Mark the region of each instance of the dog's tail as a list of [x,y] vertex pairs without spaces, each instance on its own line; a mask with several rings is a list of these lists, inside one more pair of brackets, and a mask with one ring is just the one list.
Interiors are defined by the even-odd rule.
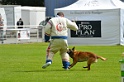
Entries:
[[97,59],[100,59],[104,61],[108,59],[101,56],[97,56]]

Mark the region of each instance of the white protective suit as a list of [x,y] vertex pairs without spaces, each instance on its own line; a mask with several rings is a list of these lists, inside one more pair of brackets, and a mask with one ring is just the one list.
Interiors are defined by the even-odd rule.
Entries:
[[66,53],[68,48],[67,38],[68,34],[68,28],[75,31],[78,30],[78,27],[75,22],[73,22],[68,19],[67,18],[58,16],[59,17],[55,17],[49,20],[45,27],[45,34],[49,35],[50,37],[51,35],[51,40],[49,45],[47,49],[47,53],[46,62],[47,62],[51,61],[52,63],[52,59],[55,53],[56,54],[59,50],[60,52],[61,57],[62,59],[63,65],[66,69],[67,68],[67,64],[66,66],[64,62],[69,62],[69,55]]

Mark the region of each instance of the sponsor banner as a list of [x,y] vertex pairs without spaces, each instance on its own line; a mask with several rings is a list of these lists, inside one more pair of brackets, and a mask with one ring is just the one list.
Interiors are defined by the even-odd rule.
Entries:
[[101,21],[77,21],[76,24],[77,24],[79,29],[76,31],[72,31],[72,29],[70,33],[72,34],[70,34],[72,38],[75,37],[73,38],[77,37],[81,38],[94,37],[101,37]]
[[19,39],[30,39],[30,31],[28,30],[19,30],[17,33],[18,40]]

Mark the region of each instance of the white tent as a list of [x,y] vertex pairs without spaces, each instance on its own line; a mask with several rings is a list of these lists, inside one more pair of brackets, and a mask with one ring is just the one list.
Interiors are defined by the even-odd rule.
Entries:
[[55,9],[55,14],[59,11],[60,11],[64,12],[65,16],[66,17],[72,20],[76,20],[78,22],[76,22],[79,28],[79,30],[75,32],[71,31],[69,31],[69,35],[68,40],[69,44],[74,44],[91,45],[114,45],[118,44],[120,45],[124,45],[124,3],[118,0],[79,0],[73,4],[66,7],[60,8]]
[[26,6],[22,6],[21,9],[22,14],[21,15],[23,16],[21,16],[23,20],[25,25],[39,25],[40,22],[44,20],[45,20],[45,14],[46,8],[44,7],[34,7]]
[[[5,13],[3,17],[5,18],[6,16],[6,19],[4,19],[4,22],[6,22],[6,25],[10,27],[6,27],[9,28],[11,28],[11,26],[16,25],[17,20],[21,17],[21,6],[19,5],[0,5],[0,8],[3,8]],[[2,12],[2,11],[1,10],[1,12]]]

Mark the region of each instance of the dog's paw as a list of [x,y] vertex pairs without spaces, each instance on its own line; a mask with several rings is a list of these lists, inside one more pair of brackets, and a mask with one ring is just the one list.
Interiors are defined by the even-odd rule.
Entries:
[[67,68],[70,69],[72,67],[70,66]]
[[85,68],[89,68],[86,66],[82,67]]

